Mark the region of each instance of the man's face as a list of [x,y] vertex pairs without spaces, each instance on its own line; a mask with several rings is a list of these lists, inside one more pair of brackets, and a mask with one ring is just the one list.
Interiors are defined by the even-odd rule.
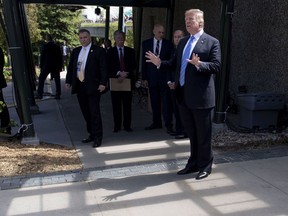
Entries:
[[91,36],[86,32],[81,32],[83,33],[79,33],[79,40],[82,46],[86,47],[87,46],[91,43]]
[[200,25],[197,19],[197,15],[194,13],[189,13],[185,15],[185,21],[186,29],[189,33],[193,35],[199,32],[201,29]]
[[159,27],[154,27],[153,31],[154,37],[158,40],[160,40],[164,38],[165,31],[163,26],[157,26]]
[[182,31],[175,31],[173,37],[173,41],[175,46],[179,46],[178,45],[180,41],[184,35]]
[[121,34],[117,34],[114,39],[116,44],[116,46],[121,47],[123,47],[125,42],[125,36]]

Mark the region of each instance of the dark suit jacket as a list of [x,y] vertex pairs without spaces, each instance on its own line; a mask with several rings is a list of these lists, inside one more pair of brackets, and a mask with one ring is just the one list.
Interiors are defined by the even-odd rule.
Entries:
[[[148,82],[149,87],[153,87],[161,85],[163,86],[163,85],[167,86],[167,75],[166,73],[170,70],[164,69],[162,69],[158,70],[156,66],[154,64],[146,62],[145,54],[148,50],[149,51],[153,52],[153,38],[143,41],[142,46],[142,80],[147,80]],[[173,43],[165,39],[162,39],[162,45],[160,53],[160,59],[163,60],[168,60],[170,59],[174,49]]]
[[[125,72],[129,72],[128,76],[127,78],[131,79],[131,87],[133,88],[135,85],[135,76],[136,62],[135,53],[134,49],[125,46],[124,49],[124,62]],[[109,78],[114,78],[118,77],[117,74],[118,71],[120,71],[120,62],[117,47],[112,47],[114,48],[110,48],[107,52],[107,58],[109,62],[108,66],[108,74]]]
[[[199,58],[200,56],[201,65],[198,71],[194,65],[188,63],[186,70],[185,76],[184,95],[185,102],[187,106],[191,109],[204,109],[211,108],[215,106],[215,95],[214,74],[220,72],[221,64],[221,52],[220,45],[219,41],[215,38],[209,35],[204,32],[199,39],[197,43],[194,48],[193,53],[198,54]],[[181,40],[177,48],[175,56],[169,61],[162,62],[161,67],[171,67],[176,65],[176,75],[175,79],[176,87],[176,94],[177,100],[181,103],[183,99],[179,91],[180,87],[179,81],[181,65],[181,62],[183,50],[189,38],[189,35]]]
[[7,87],[7,84],[3,73],[4,61],[4,54],[2,48],[0,48],[0,89]]
[[[92,45],[89,51],[85,67],[85,79],[87,94],[94,94],[98,92],[98,88],[100,84],[103,85],[107,86],[107,72],[106,55],[106,50],[98,46]],[[73,50],[71,55],[69,64],[67,69],[66,82],[67,83],[71,85],[72,85],[72,94],[77,93],[77,86],[76,84],[78,79],[77,76],[77,67],[78,57],[82,47],[81,46],[74,49]]]
[[63,63],[62,59],[61,48],[53,42],[49,42],[45,44],[44,44],[41,51],[40,60],[40,66],[41,70],[48,72],[50,72],[53,79],[53,76],[59,74],[62,69],[62,63]]

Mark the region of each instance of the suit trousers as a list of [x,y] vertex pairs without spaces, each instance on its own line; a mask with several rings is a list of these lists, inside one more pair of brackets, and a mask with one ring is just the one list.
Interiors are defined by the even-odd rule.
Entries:
[[102,120],[100,110],[100,101],[101,95],[98,91],[92,94],[87,94],[86,83],[84,82],[80,82],[78,79],[77,84],[77,97],[80,107],[81,111],[86,122],[86,127],[89,134],[91,138],[95,139],[97,138],[102,139],[103,135],[103,131]]
[[[39,80],[37,92],[39,96],[43,96],[44,84],[46,79],[50,72],[45,70],[41,70],[41,72],[39,76]],[[53,73],[53,78],[55,82],[56,90],[56,95],[61,95],[61,86],[60,75],[59,73],[55,73],[54,75]]]
[[121,129],[122,119],[122,115],[123,117],[123,125],[124,129],[130,129],[131,127],[131,117],[132,95],[132,91],[111,91],[112,106],[113,110],[114,124],[114,129],[120,130]]
[[211,172],[212,167],[213,157],[211,142],[212,132],[212,114],[213,108],[205,109],[191,109],[186,106],[185,102],[182,102],[179,106],[180,115],[184,129],[188,136],[190,140],[190,157],[186,166],[188,168],[192,169],[197,168],[201,171],[206,171]]
[[163,86],[159,85],[161,86],[149,87],[149,92],[150,96],[151,104],[153,119],[153,124],[157,126],[162,126],[161,113],[163,114],[163,119],[165,123],[166,128],[171,129],[172,129],[173,124],[172,123],[172,104],[171,99],[170,90],[168,86]]
[[9,126],[10,122],[10,118],[9,111],[7,105],[4,100],[2,89],[0,89],[0,101],[2,101],[3,102],[5,106],[2,108],[2,112],[0,114],[1,123],[1,127],[4,131],[4,133],[12,134],[11,133],[11,126]]

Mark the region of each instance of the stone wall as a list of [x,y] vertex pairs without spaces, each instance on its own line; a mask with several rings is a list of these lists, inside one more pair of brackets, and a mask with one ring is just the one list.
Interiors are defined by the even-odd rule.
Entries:
[[[288,78],[287,74],[288,62],[287,54],[288,48],[288,21],[287,17],[288,5],[288,1],[278,0],[244,0],[246,1],[235,0],[235,12],[232,21],[231,65],[229,85],[229,91],[238,94],[238,86],[246,85],[248,92],[269,92],[282,93],[286,94],[288,91]],[[205,17],[205,32],[219,39],[221,35],[220,27],[222,0],[175,0],[175,9],[173,29],[181,29],[185,30],[184,14],[187,9],[194,8],[198,8],[204,11]],[[143,23],[142,36],[143,40],[152,36],[152,28],[154,23],[159,22],[165,24],[166,16],[166,9],[145,8],[143,15]]]
[[230,81],[230,88],[232,91],[237,93],[239,85],[246,85],[249,92],[265,92],[288,93],[288,78],[287,74],[288,62],[287,56],[288,46],[288,21],[287,17],[288,5],[288,1],[278,0],[269,1],[267,0],[247,0],[243,1],[235,1],[235,14],[233,19],[232,36],[232,53]]

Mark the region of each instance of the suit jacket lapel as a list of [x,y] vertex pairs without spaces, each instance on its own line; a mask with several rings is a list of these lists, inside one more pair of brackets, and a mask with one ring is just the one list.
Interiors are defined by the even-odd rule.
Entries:
[[203,33],[198,40],[193,50],[193,53],[198,53],[198,51],[201,47],[202,46],[205,44],[206,38],[206,33]]

